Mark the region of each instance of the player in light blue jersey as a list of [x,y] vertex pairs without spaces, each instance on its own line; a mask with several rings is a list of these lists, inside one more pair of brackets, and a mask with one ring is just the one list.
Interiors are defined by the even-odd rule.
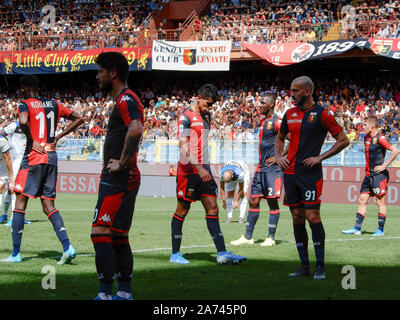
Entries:
[[[224,208],[227,212],[228,220],[227,218],[227,223],[231,223],[233,216],[233,210],[239,206],[239,202],[241,198],[240,207],[239,223],[244,223],[245,216],[248,202],[247,197],[250,181],[250,174],[248,166],[243,161],[237,160],[239,161],[229,161],[221,168],[220,175],[220,182],[221,196]],[[235,193],[238,184],[239,186],[238,191],[235,195]],[[225,196],[227,191],[227,197]]]

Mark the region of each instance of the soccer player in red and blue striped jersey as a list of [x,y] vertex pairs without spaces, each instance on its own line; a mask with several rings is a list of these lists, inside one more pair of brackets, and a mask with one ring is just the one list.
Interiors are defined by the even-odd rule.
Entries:
[[[99,293],[95,300],[132,300],[131,286],[133,267],[133,258],[128,236],[132,221],[136,197],[140,186],[141,176],[137,164],[138,147],[143,133],[143,108],[141,102],[135,93],[127,87],[127,83],[129,72],[129,65],[124,55],[117,52],[102,52],[95,60],[99,68],[96,78],[102,91],[111,95],[115,101],[109,120],[107,134],[104,146],[104,159],[99,188],[98,199],[92,224],[91,237],[95,252],[95,259],[97,274],[100,284]],[[117,294],[112,298],[113,278],[117,278],[118,286]]]
[[192,203],[198,200],[202,202],[206,214],[205,216],[208,230],[214,242],[217,252],[217,263],[224,263],[231,262],[235,263],[245,261],[246,257],[239,256],[226,251],[225,242],[220,228],[219,219],[219,210],[217,202],[217,196],[218,188],[213,178],[210,167],[210,162],[208,150],[208,136],[211,122],[209,109],[218,98],[218,93],[216,87],[211,84],[205,84],[199,88],[193,105],[183,111],[178,120],[179,132],[179,140],[180,156],[177,175],[177,206],[171,222],[172,252],[170,256],[170,263],[186,264],[191,263],[184,258],[180,252],[180,248],[182,239],[182,229],[184,221],[190,209]]
[[[284,171],[284,184],[285,192],[284,205],[289,206],[292,215],[296,245],[302,266],[289,276],[293,277],[310,275],[308,252],[308,237],[305,222],[307,220],[311,228],[316,258],[316,267],[313,279],[326,279],[324,260],[325,252],[325,233],[320,214],[320,207],[322,192],[322,161],[338,153],[347,146],[349,142],[343,130],[337,123],[332,113],[315,103],[312,96],[314,88],[312,80],[306,76],[294,79],[291,85],[291,96],[297,107],[289,109],[285,114],[275,144],[275,155],[277,163]],[[337,142],[329,149],[320,155],[321,148],[329,131]],[[290,133],[290,141],[287,156],[283,157],[284,140]]]
[[266,117],[260,122],[259,141],[259,161],[252,183],[249,201],[249,207],[246,226],[246,233],[238,239],[231,242],[232,245],[249,244],[254,244],[253,233],[254,229],[259,217],[260,211],[260,203],[261,199],[266,199],[269,207],[268,236],[260,246],[271,246],[275,244],[275,235],[280,216],[280,210],[278,202],[281,193],[282,171],[276,163],[275,152],[275,141],[282,121],[274,113],[276,98],[275,94],[267,93],[261,99],[260,111]]
[[[371,196],[376,198],[378,210],[378,228],[372,236],[383,236],[385,223],[387,214],[387,210],[385,201],[388,181],[389,181],[389,173],[387,169],[397,156],[399,152],[398,148],[388,142],[386,138],[379,130],[379,124],[378,119],[374,116],[368,116],[364,122],[364,130],[366,134],[364,138],[366,166],[365,167],[365,176],[361,185],[358,209],[356,216],[356,222],[354,228],[341,231],[345,234],[352,234],[361,235],[361,227],[366,214],[368,201]],[[386,152],[388,149],[391,153],[387,161],[385,161]]]
[[[56,144],[60,139],[74,130],[83,123],[82,117],[57,101],[52,99],[38,97],[37,91],[39,84],[38,77],[31,75],[26,75],[20,79],[21,91],[26,99],[19,105],[19,122],[21,129],[26,134],[27,144],[13,189],[17,196],[12,221],[12,229],[13,251],[12,255],[2,261],[9,262],[21,262],[20,251],[24,222],[25,212],[29,198],[41,198],[43,210],[51,222],[56,233],[63,247],[63,254],[58,264],[69,263],[76,255],[75,249],[71,246],[63,220],[59,212],[55,207],[56,186],[57,182],[57,161]],[[57,125],[61,117],[71,120],[68,126],[56,136]]]

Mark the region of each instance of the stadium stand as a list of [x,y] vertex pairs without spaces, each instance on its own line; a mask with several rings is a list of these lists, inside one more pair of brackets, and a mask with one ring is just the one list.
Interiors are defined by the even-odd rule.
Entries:
[[[57,12],[55,24],[52,29],[42,23],[45,14],[40,11],[47,4],[43,1],[0,1],[0,51],[27,50],[81,50],[102,47],[150,46],[153,39],[180,40],[214,40],[231,39],[234,47],[240,47],[243,42],[254,43],[268,43],[292,41],[307,41],[372,37],[400,38],[400,1],[359,2],[355,7],[347,7],[343,1],[236,1],[207,0],[185,1],[185,6],[176,1],[79,1],[65,0],[48,2]],[[378,116],[388,138],[392,142],[399,142],[398,122],[400,115],[400,86],[398,72],[390,73],[375,68],[371,70],[358,69],[356,74],[343,68],[336,72],[332,70],[322,76],[316,71],[312,76],[318,84],[316,95],[317,101],[333,112],[352,141],[362,141],[360,121],[368,115],[374,114]],[[276,70],[270,70],[266,79],[264,73],[249,72],[231,72],[228,82],[224,76],[215,79],[222,98],[213,107],[214,126],[211,130],[210,138],[216,141],[223,140],[238,144],[242,141],[256,141],[260,116],[256,107],[259,99],[266,91],[278,94],[277,113],[281,116],[291,105],[288,89],[288,84],[295,73],[282,74]],[[164,79],[159,84],[152,81],[151,76],[139,75],[146,80],[133,84],[144,104],[146,141],[159,140],[175,140],[177,136],[176,120],[180,111],[190,105],[194,93],[185,81]],[[60,85],[56,88],[44,90],[43,95],[55,97],[71,108],[86,115],[86,125],[74,133],[74,138],[91,140],[104,136],[112,103],[110,99],[100,96],[92,79],[93,73],[77,76],[65,75],[68,86]],[[2,127],[15,118],[14,111],[21,98],[14,84],[6,82],[0,94],[0,121]],[[155,150],[147,148],[146,161],[151,162],[177,158],[175,146],[165,144],[160,160],[154,156]],[[42,80],[43,88],[49,83],[58,83],[53,76]],[[349,155],[354,154],[352,162],[356,163],[357,147],[347,150]],[[246,147],[249,155],[255,153],[250,142]],[[166,11],[174,11],[174,16],[166,16]],[[149,142],[146,147],[155,148],[154,144]],[[65,150],[75,149],[72,143]],[[219,159],[229,156],[227,151]],[[335,163],[340,160],[332,158]]]

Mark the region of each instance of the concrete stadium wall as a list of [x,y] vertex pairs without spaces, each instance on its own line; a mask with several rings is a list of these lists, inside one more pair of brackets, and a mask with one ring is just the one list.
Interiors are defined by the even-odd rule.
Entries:
[[[364,167],[330,167],[326,166],[323,168],[324,178],[324,184],[322,201],[326,203],[341,203],[356,204],[358,199],[361,182],[364,177]],[[95,161],[59,161],[59,170],[58,177],[57,192],[76,193],[97,194],[102,163]],[[172,177],[168,176],[169,164],[156,164],[140,163],[139,167],[141,171],[142,177],[141,187],[139,191],[139,196],[175,197],[176,183],[176,177]],[[396,205],[400,205],[400,168],[389,168],[390,180],[387,195],[387,204]],[[212,165],[212,171],[217,182],[218,173],[222,165]],[[255,165],[249,165],[250,170],[253,174],[255,170]]]

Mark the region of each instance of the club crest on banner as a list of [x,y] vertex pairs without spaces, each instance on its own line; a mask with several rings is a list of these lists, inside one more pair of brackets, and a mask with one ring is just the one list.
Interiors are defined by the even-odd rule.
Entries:
[[309,43],[305,43],[300,45],[292,52],[292,60],[295,62],[301,62],[310,58],[313,53],[315,49],[314,45],[313,45]]
[[192,65],[196,64],[196,49],[184,49],[183,54],[183,61],[185,65]]

